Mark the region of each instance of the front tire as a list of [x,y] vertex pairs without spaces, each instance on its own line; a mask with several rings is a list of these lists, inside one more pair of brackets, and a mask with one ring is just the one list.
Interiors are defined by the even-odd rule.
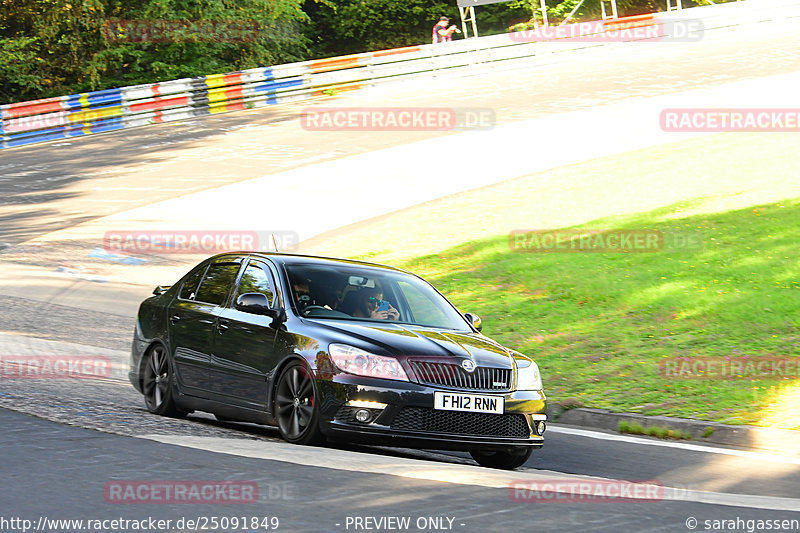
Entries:
[[512,470],[517,468],[525,464],[531,456],[533,448],[521,447],[508,452],[504,451],[489,452],[487,451],[471,451],[470,454],[479,465],[490,468]]
[[161,345],[156,345],[150,349],[145,357],[142,382],[142,388],[144,396],[145,404],[149,412],[163,416],[178,418],[186,416],[188,412],[177,407],[173,398],[173,382],[174,376],[171,364],[165,348]]
[[319,427],[319,413],[318,398],[315,381],[307,367],[298,361],[289,363],[280,376],[275,391],[274,411],[281,435],[287,442],[295,444],[309,445],[321,443],[324,439]]

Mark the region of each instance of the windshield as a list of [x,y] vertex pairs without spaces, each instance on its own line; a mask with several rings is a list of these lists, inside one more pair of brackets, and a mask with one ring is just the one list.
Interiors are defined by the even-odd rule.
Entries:
[[327,265],[300,264],[285,266],[290,284],[293,306],[299,317],[388,322],[458,330],[470,330],[467,322],[451,304],[426,282],[412,275],[378,268],[343,265]]

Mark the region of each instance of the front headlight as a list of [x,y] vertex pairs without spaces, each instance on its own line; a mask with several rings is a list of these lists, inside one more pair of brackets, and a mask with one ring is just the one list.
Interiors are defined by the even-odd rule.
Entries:
[[542,390],[543,388],[541,377],[538,366],[535,362],[519,359],[515,359],[517,367],[517,390]]
[[329,354],[336,367],[345,372],[362,376],[396,380],[409,381],[407,375],[396,358],[376,355],[352,346],[341,344],[330,344],[329,349]]

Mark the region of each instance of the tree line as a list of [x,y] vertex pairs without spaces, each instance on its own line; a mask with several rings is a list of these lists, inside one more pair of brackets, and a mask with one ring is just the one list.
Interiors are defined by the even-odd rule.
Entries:
[[[237,70],[430,42],[431,28],[441,15],[460,20],[455,0],[425,0],[0,0],[0,103],[4,103]],[[515,1],[476,7],[480,34],[484,35],[505,32],[515,25],[541,16],[529,0]],[[665,10],[665,0],[617,0],[621,16]],[[561,21],[580,0],[547,1],[550,21]],[[599,0],[586,0],[574,16],[575,20],[599,19]],[[693,0],[684,0],[686,8]]]

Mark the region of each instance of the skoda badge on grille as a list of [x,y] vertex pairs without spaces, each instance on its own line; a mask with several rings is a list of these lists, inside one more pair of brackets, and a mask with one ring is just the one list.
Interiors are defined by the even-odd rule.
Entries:
[[461,366],[467,371],[469,372],[473,372],[475,370],[476,366],[475,362],[469,359],[466,359],[461,362]]

